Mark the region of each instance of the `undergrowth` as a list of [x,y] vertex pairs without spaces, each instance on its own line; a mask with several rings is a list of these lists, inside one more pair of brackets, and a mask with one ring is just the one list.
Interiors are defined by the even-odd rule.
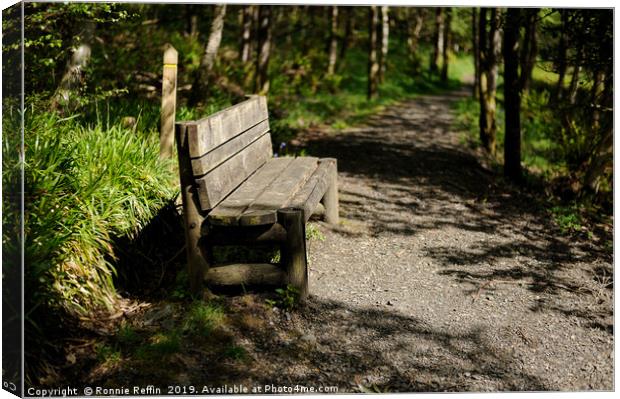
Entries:
[[[123,127],[119,123],[106,126],[100,121],[89,125],[76,122],[78,116],[62,118],[33,104],[26,108],[24,132],[25,159],[23,163],[25,183],[25,207],[24,214],[25,236],[24,249],[26,270],[25,279],[31,293],[27,298],[31,309],[41,305],[53,308],[62,308],[70,313],[84,315],[96,308],[113,308],[116,297],[113,281],[115,271],[109,259],[114,259],[113,237],[134,235],[175,195],[178,189],[171,162],[158,160],[158,135],[153,131],[145,131]],[[3,182],[6,188],[19,186],[21,165],[4,164],[3,169]],[[19,136],[6,134],[3,147],[3,158],[8,159],[19,143]],[[5,230],[4,235],[13,233]]]

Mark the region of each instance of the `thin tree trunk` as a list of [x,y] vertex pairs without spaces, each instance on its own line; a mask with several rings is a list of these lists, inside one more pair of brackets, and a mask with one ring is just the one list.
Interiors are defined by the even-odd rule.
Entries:
[[185,10],[187,18],[187,35],[193,39],[197,38],[198,34],[198,17],[196,13],[197,10],[193,4],[188,4],[185,6]]
[[242,26],[242,39],[240,55],[241,55],[241,62],[246,63],[250,60],[251,56],[251,49],[252,35],[251,35],[253,23],[253,10],[254,6],[244,6],[242,10],[243,15]]
[[479,78],[478,82],[479,102],[480,111],[479,114],[479,134],[480,140],[484,148],[490,151],[490,139],[488,135],[489,127],[487,126],[488,114],[486,98],[488,97],[487,92],[488,61],[487,57],[489,50],[487,28],[487,8],[480,8],[478,33],[479,39],[478,47],[479,61]]
[[535,64],[538,49],[537,42],[537,33],[538,15],[539,9],[535,8],[526,10],[527,16],[527,20],[525,24],[525,32],[523,45],[521,53],[521,58],[520,62],[521,66],[520,85],[522,92],[530,91],[529,90],[532,74]]
[[201,62],[200,66],[195,75],[194,82],[192,86],[192,93],[189,100],[190,105],[196,105],[198,102],[206,97],[215,61],[220,45],[222,37],[225,17],[226,13],[226,4],[216,6],[214,10],[214,17],[209,36]]
[[339,57],[340,60],[344,60],[347,51],[350,46],[351,38],[352,38],[354,18],[353,17],[354,7],[345,7],[344,10],[345,10],[344,15],[345,23],[344,34],[342,40]]
[[604,72],[600,69],[594,72],[594,79],[592,85],[591,91],[590,100],[592,111],[592,126],[594,131],[598,130],[600,126],[600,112],[601,88],[601,84],[604,80]]
[[369,100],[375,98],[377,94],[378,78],[378,73],[379,69],[377,53],[377,36],[378,14],[378,6],[371,6],[369,10],[369,41],[368,46],[369,52],[368,75],[368,91],[367,96]]
[[577,95],[579,78],[579,75],[581,71],[581,66],[578,64],[574,64],[571,79],[568,92],[568,99],[570,104],[573,105],[575,104]]
[[91,46],[94,39],[94,34],[96,25],[94,21],[89,21],[84,24],[84,29],[81,35],[81,42],[72,54],[59,85],[51,101],[51,109],[58,111],[67,111],[73,109],[77,104],[78,91],[84,82],[84,71],[91,59]]
[[336,65],[338,52],[337,49],[337,41],[338,37],[337,33],[338,25],[338,6],[332,6],[331,9],[330,32],[329,58],[327,74],[328,76],[334,74]]
[[479,31],[477,21],[477,10],[474,6],[472,9],[472,29],[473,51],[475,73],[474,74],[474,82],[472,92],[474,98],[479,98],[480,66],[480,60],[479,37]]
[[[484,40],[484,46],[481,45],[481,52],[483,56],[481,63],[480,86],[480,103],[481,107],[480,120],[480,137],[482,145],[490,154],[495,155],[496,149],[496,135],[497,131],[496,112],[496,86],[498,71],[498,60],[501,49],[499,25],[500,19],[500,13],[498,8],[491,8],[490,13],[489,30],[488,35]],[[481,27],[480,34],[487,36],[486,29]],[[486,20],[486,9],[484,16]],[[481,11],[481,17],[484,15]]]
[[380,83],[384,81],[385,72],[387,65],[387,58],[389,43],[389,6],[381,6],[380,10],[381,18],[381,24],[379,32],[380,41],[379,66],[379,70],[378,74]]
[[225,17],[226,13],[226,4],[216,6],[214,13],[214,19],[211,28],[210,33],[203,57],[201,61],[201,66],[205,71],[206,76],[210,75],[214,65],[217,53],[219,49],[222,37]]
[[408,33],[407,42],[410,53],[414,55],[417,51],[419,43],[420,36],[423,25],[423,19],[422,8],[408,8],[409,11],[414,11],[415,13],[414,20],[415,18],[415,24],[411,25],[408,18],[412,18],[409,13],[407,22],[408,28]]
[[561,10],[561,29],[558,50],[557,68],[558,74],[558,79],[554,93],[553,98],[555,102],[559,102],[563,95],[563,90],[564,82],[567,66],[566,58],[567,54],[567,39],[568,17],[568,10]]
[[520,116],[521,98],[518,72],[519,64],[518,53],[520,21],[520,9],[514,8],[508,8],[506,15],[503,45],[504,73],[505,128],[504,159],[504,175],[513,181],[520,183],[522,180],[521,157]]
[[270,56],[271,40],[271,28],[270,23],[271,11],[271,7],[266,5],[260,5],[259,10],[258,48],[256,67],[256,82],[255,91],[260,94],[266,94],[269,90],[270,81],[269,83],[268,69]]
[[601,137],[593,152],[589,165],[584,177],[584,183],[587,188],[596,193],[599,191],[601,182],[605,172],[609,168],[613,169],[613,72],[613,67],[609,66],[604,76],[604,85],[601,104],[603,109],[600,116],[601,120],[599,133]]
[[449,50],[451,43],[451,32],[450,28],[451,24],[452,12],[451,8],[447,8],[445,12],[444,35],[443,33],[444,39],[442,51],[442,57],[443,59],[442,64],[441,77],[441,81],[446,82],[448,78],[449,56]]
[[436,26],[433,42],[434,47],[432,55],[431,54],[430,71],[432,73],[438,73],[438,68],[439,60],[444,39],[443,35],[444,33],[443,25],[444,21],[443,14],[443,8],[439,7],[436,10],[435,24]]

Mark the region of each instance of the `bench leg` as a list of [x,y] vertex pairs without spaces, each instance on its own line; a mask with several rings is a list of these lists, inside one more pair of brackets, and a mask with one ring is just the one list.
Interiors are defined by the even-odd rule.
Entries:
[[201,226],[204,218],[201,214],[197,194],[193,182],[186,132],[182,125],[177,125],[176,136],[178,151],[180,181],[183,206],[183,213],[185,225],[186,250],[188,266],[188,274],[191,292],[195,295],[202,296],[204,285],[204,279],[209,266],[200,249],[201,233]]
[[339,224],[339,205],[338,194],[337,171],[337,164],[335,158],[334,161],[333,168],[330,168],[330,172],[328,178],[328,187],[326,191],[322,200],[325,210],[325,222],[332,224]]
[[306,252],[305,225],[303,210],[292,208],[285,208],[277,212],[279,222],[285,229],[287,233],[286,239],[281,246],[281,261],[286,269],[287,282],[299,290],[300,298],[300,302],[305,302],[308,295],[308,276]]

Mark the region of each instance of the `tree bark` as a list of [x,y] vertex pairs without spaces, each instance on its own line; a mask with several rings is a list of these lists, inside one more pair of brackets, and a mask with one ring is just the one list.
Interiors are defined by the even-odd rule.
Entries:
[[432,55],[431,54],[430,71],[432,73],[438,73],[438,67],[441,50],[443,47],[444,36],[443,38],[444,30],[443,26],[444,22],[443,13],[443,8],[439,7],[436,10],[435,23],[436,27],[434,35],[433,42],[434,47]]
[[601,137],[595,148],[591,157],[589,165],[584,177],[584,185],[594,193],[598,192],[606,170],[609,168],[613,169],[613,71],[613,66],[610,65],[604,75],[604,86],[601,98],[602,111],[601,112],[600,133]]
[[377,36],[378,14],[378,10],[377,6],[371,6],[369,10],[369,41],[368,45],[369,51],[368,76],[368,90],[367,97],[369,100],[375,98],[377,94],[378,80],[378,73],[379,69],[377,53]]
[[242,10],[243,15],[242,26],[242,37],[240,54],[241,62],[246,63],[250,60],[251,56],[251,43],[252,35],[251,35],[253,23],[253,11],[254,6],[244,6]]
[[560,10],[561,16],[561,29],[558,50],[557,65],[558,79],[553,96],[553,100],[557,103],[563,97],[563,88],[567,65],[566,59],[567,57],[567,40],[568,18],[568,10]]
[[504,175],[509,179],[520,184],[522,180],[521,155],[520,116],[521,98],[518,71],[519,66],[518,59],[519,35],[520,24],[521,20],[520,9],[514,8],[509,8],[506,14],[503,45],[504,73],[505,128],[504,159]]
[[51,109],[62,112],[73,110],[77,106],[78,102],[77,98],[79,89],[84,83],[84,71],[91,59],[91,46],[94,39],[95,29],[96,25],[94,21],[89,21],[84,24],[84,29],[81,36],[81,42],[78,47],[74,50],[70,59],[67,64],[66,68],[59,85],[51,101]]
[[520,83],[521,92],[529,91],[533,69],[535,65],[538,49],[537,40],[538,8],[534,8],[523,11],[527,13],[527,17],[525,25],[525,32],[520,61],[521,66]]
[[472,90],[472,94],[475,99],[479,99],[480,65],[479,35],[479,31],[477,21],[477,10],[476,7],[472,8],[472,33],[473,47],[474,67],[475,71],[474,76],[474,82]]
[[343,36],[340,50],[339,59],[344,60],[347,51],[350,46],[351,38],[352,38],[354,18],[353,19],[354,7],[345,7],[344,17],[345,21],[344,35]]
[[381,19],[381,23],[379,33],[379,42],[380,46],[379,59],[379,68],[378,77],[380,83],[384,81],[385,72],[387,64],[387,58],[389,43],[389,6],[381,6],[380,11]]
[[[494,156],[496,152],[496,134],[497,130],[496,113],[496,86],[498,71],[498,61],[500,53],[500,37],[499,26],[500,14],[499,9],[494,8],[489,10],[485,8],[481,8],[480,12],[479,31],[479,50],[480,56],[479,67],[480,71],[479,82],[479,95],[480,113],[479,117],[480,139],[483,148]],[[487,34],[487,14],[490,10],[490,18],[488,22],[489,28]]]
[[330,31],[329,57],[327,75],[329,76],[334,74],[336,65],[338,52],[337,49],[337,41],[338,37],[337,33],[338,25],[338,6],[331,6]]
[[192,93],[189,100],[190,105],[195,105],[200,101],[206,97],[215,61],[221,42],[226,12],[226,4],[216,6],[214,10],[214,17],[209,36],[201,62],[200,67],[196,72],[192,88]]
[[256,65],[256,79],[255,92],[259,94],[266,94],[269,90],[270,81],[269,83],[268,69],[270,56],[271,40],[271,28],[270,24],[271,12],[271,7],[266,5],[259,5],[259,18],[258,41],[258,51]]
[[446,82],[448,78],[449,54],[449,50],[451,43],[451,33],[450,28],[451,24],[452,12],[451,8],[447,8],[445,12],[444,34],[443,32],[444,39],[442,51],[442,59],[441,81]]

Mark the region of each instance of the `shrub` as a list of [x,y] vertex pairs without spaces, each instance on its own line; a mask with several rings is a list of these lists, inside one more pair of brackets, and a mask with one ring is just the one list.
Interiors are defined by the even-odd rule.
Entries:
[[[115,271],[111,261],[114,257],[112,237],[136,234],[177,191],[170,163],[159,161],[156,134],[137,132],[115,125],[106,130],[98,123],[88,127],[79,124],[71,117],[62,119],[56,114],[41,111],[34,106],[26,108],[24,134],[25,160],[23,164],[25,185],[24,225],[25,229],[25,282],[28,289],[27,309],[45,305],[52,308],[62,308],[72,314],[85,315],[97,308],[112,308],[116,298],[113,282]],[[19,165],[3,165],[3,184],[7,187],[19,187],[21,175]],[[11,134],[4,137],[3,157],[8,160],[19,143],[18,135]],[[19,130],[14,120],[5,122],[15,132]],[[3,240],[8,235],[15,233],[5,230]],[[18,218],[15,214],[4,218]]]

